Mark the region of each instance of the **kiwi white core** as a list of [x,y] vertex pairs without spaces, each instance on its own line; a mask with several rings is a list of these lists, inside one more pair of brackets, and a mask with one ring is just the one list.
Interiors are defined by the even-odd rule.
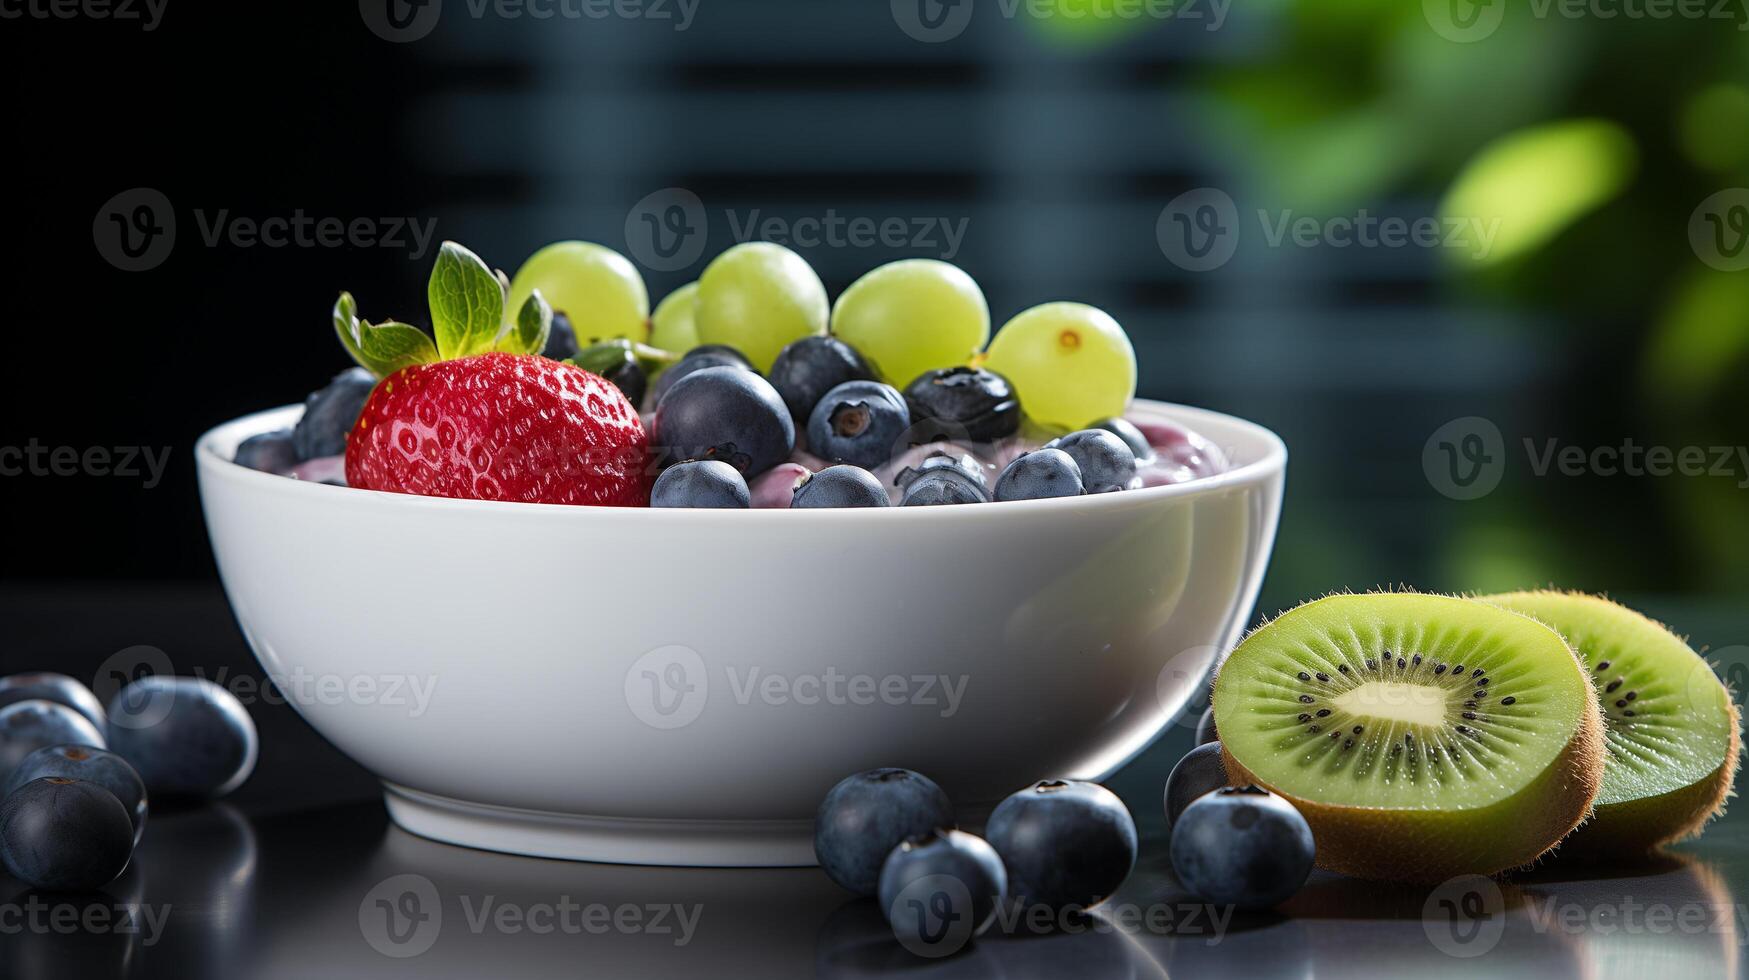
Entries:
[[1349,690],[1331,699],[1332,704],[1361,719],[1380,722],[1397,722],[1430,728],[1441,725],[1447,718],[1447,698],[1442,691],[1417,684],[1392,682],[1368,682]]

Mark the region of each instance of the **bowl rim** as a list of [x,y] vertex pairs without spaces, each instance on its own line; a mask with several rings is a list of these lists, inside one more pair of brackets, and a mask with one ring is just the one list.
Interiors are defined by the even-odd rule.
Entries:
[[[1137,398],[1126,415],[1138,412],[1185,424],[1225,451],[1237,440],[1261,447],[1257,458],[1216,475],[1179,483],[1119,492],[1072,497],[1002,502],[999,507],[965,506],[811,509],[792,513],[786,508],[752,508],[736,520],[946,520],[1024,518],[1028,514],[1079,512],[1188,497],[1264,483],[1284,472],[1289,454],[1283,440],[1269,428],[1239,417],[1194,406]],[[294,426],[304,406],[293,404],[251,413],[217,425],[198,437],[194,453],[204,496],[208,479],[228,481],[243,490],[298,495],[341,495],[359,505],[505,515],[524,514],[530,519],[549,519],[558,514],[609,516],[633,520],[720,520],[725,510],[704,508],[623,507],[495,501],[414,495],[334,486],[251,469],[233,462],[236,444],[249,437]],[[1220,430],[1236,438],[1220,439],[1207,429]],[[884,516],[891,513],[909,513],[903,518]]]

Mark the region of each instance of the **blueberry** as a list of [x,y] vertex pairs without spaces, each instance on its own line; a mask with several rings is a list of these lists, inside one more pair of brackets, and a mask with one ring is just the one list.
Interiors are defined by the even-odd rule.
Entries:
[[647,389],[647,374],[632,342],[622,339],[614,339],[593,344],[573,354],[569,360],[574,364],[602,377],[619,388],[635,408],[641,406]]
[[1221,746],[1217,742],[1197,746],[1181,758],[1174,766],[1165,784],[1164,798],[1168,827],[1176,824],[1180,816],[1189,805],[1202,796],[1226,786],[1228,782],[1221,754]]
[[1012,461],[1004,470],[998,479],[994,496],[997,501],[1007,501],[1076,496],[1084,494],[1079,466],[1069,454],[1059,449],[1041,449],[1023,454]]
[[963,831],[936,829],[898,844],[882,864],[878,888],[880,905],[901,944],[917,954],[934,957],[952,954],[989,927],[1006,895],[1009,876],[996,850],[984,840]]
[[26,757],[13,771],[0,797],[8,796],[33,780],[49,777],[75,779],[102,787],[117,798],[129,815],[136,844],[142,834],[147,811],[147,795],[145,785],[135,769],[120,756],[102,749],[79,745],[56,745],[38,749]]
[[128,685],[115,694],[108,705],[108,747],[134,765],[153,796],[215,798],[231,792],[252,773],[258,754],[258,738],[254,722],[237,698],[217,684],[198,678],[147,676]]
[[264,472],[277,473],[287,472],[301,462],[295,447],[293,430],[278,430],[249,437],[239,444],[233,460],[239,465]]
[[548,340],[542,352],[543,356],[555,360],[569,360],[577,356],[581,349],[573,326],[567,315],[554,310]]
[[43,778],[25,784],[0,803],[0,859],[14,876],[38,888],[56,891],[83,891],[102,887],[120,875],[130,860],[134,843],[134,830],[123,804],[101,786],[77,779]]
[[1311,830],[1299,812],[1285,800],[1256,786],[1223,788],[1194,800],[1171,828],[1170,858],[1175,872],[1187,889],[1208,902],[1248,909],[1266,909],[1287,900],[1304,884],[1314,864],[1315,846]]
[[750,362],[737,349],[724,345],[701,345],[685,353],[678,362],[669,367],[658,376],[653,392],[653,402],[659,403],[670,387],[683,378],[697,371],[712,367],[731,367],[754,371]]
[[826,393],[836,386],[851,381],[876,379],[876,373],[856,350],[841,340],[827,336],[809,336],[791,343],[781,351],[771,366],[769,378],[784,400],[798,429],[806,427],[814,407]]
[[12,772],[24,759],[39,748],[60,744],[83,745],[99,748],[107,748],[104,734],[77,710],[57,702],[41,699],[31,699],[16,702],[0,709],[0,785],[9,779]]
[[891,505],[890,498],[879,480],[867,470],[847,463],[828,467],[800,481],[793,492],[790,508],[825,508],[886,507]]
[[721,459],[751,478],[788,459],[794,449],[795,431],[787,409],[775,389],[762,377],[750,370],[731,366],[704,367],[678,380],[660,399],[656,407],[652,444],[676,459]]
[[1054,780],[1040,782],[1005,799],[990,815],[986,836],[1003,859],[1010,877],[1010,891],[1026,906],[1043,906],[1053,909],[1086,909],[1105,901],[1128,877],[1137,857],[1138,837],[1132,816],[1119,798],[1104,787],[1092,782]]
[[990,498],[980,475],[975,478],[967,474],[960,466],[954,465],[907,471],[916,475],[904,477],[901,506],[924,506],[966,504],[988,502]]
[[992,442],[1011,436],[1018,430],[1021,420],[1020,404],[1008,379],[982,368],[953,367],[928,372],[913,380],[904,391],[914,423],[919,426],[919,441],[942,439]]
[[642,405],[647,389],[648,384],[646,372],[636,358],[628,352],[627,360],[603,376],[621,390],[634,408]]
[[355,425],[377,381],[376,377],[362,367],[354,367],[338,375],[324,388],[307,396],[304,413],[294,429],[293,442],[300,460],[343,455],[346,450],[348,434]]
[[1200,745],[1218,741],[1220,737],[1216,728],[1212,704],[1202,715],[1196,727],[1195,733],[1196,743]]
[[957,454],[938,450],[930,453],[914,467],[907,467],[895,476],[895,483],[902,489],[909,487],[915,481],[931,474],[945,471],[967,479],[979,489],[988,491],[983,469],[974,456],[964,453]]
[[873,381],[850,381],[831,388],[816,404],[809,419],[807,431],[809,451],[832,462],[846,462],[870,469],[889,461],[910,423],[909,411],[897,390],[888,385]]
[[1108,431],[1119,437],[1131,450],[1138,461],[1145,462],[1152,460],[1156,451],[1138,427],[1123,417],[1111,417],[1094,423],[1090,428]]
[[1071,433],[1047,443],[1045,448],[1060,449],[1073,457],[1081,471],[1083,484],[1089,494],[1129,489],[1139,485],[1136,456],[1126,443],[1111,432],[1101,429],[1088,429]]
[[656,479],[651,494],[651,506],[665,508],[700,508],[743,509],[751,507],[751,497],[747,483],[739,471],[732,466],[719,460],[696,460],[682,462],[669,467]]
[[843,779],[828,792],[816,814],[814,844],[816,857],[830,878],[859,896],[876,894],[883,864],[890,852],[904,840],[936,829],[954,827],[954,817],[948,798],[934,782],[917,772],[900,768],[873,769]]
[[85,685],[66,675],[49,672],[31,672],[11,675],[0,679],[0,708],[22,700],[37,699],[49,700],[72,707],[87,718],[101,732],[106,721],[101,703]]

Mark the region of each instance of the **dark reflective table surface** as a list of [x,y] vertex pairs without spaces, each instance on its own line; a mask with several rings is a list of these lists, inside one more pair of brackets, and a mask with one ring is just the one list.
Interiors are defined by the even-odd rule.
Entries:
[[1744,913],[1740,898],[1749,863],[1738,828],[1728,819],[1700,844],[1644,867],[1596,872],[1552,867],[1498,884],[1459,882],[1437,888],[1389,886],[1320,874],[1279,914],[1247,915],[1206,907],[1183,893],[1164,864],[1164,839],[1146,838],[1141,865],[1114,901],[1095,916],[1041,930],[1014,918],[953,956],[919,957],[893,940],[872,900],[852,900],[815,869],[676,869],[568,863],[474,851],[416,837],[390,825],[379,802],[366,801],[253,817],[230,804],[156,816],[131,870],[99,896],[37,894],[7,880],[0,929],[6,977],[481,977],[485,976],[842,977],[1401,977],[1414,976],[1735,977],[1743,960]]

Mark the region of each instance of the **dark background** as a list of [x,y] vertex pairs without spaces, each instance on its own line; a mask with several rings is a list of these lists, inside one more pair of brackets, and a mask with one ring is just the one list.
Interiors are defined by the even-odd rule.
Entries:
[[[669,19],[472,16],[465,0],[450,0],[430,36],[404,44],[378,37],[354,3],[169,4],[160,24],[28,16],[0,21],[7,99],[6,345],[0,446],[151,447],[172,453],[163,484],[96,474],[3,477],[1,668],[58,668],[83,677],[121,646],[162,646],[182,671],[250,668],[217,586],[194,485],[192,443],[210,425],[300,398],[346,365],[326,316],[338,289],[353,290],[367,315],[420,320],[430,258],[405,247],[247,247],[202,241],[203,216],[425,220],[508,270],[549,240],[581,237],[627,251],[627,219],[647,196],[674,187],[699,195],[711,217],[702,258],[679,271],[644,270],[655,301],[735,240],[723,214],[966,220],[960,263],[984,285],[996,324],[1037,301],[1077,298],[1110,309],[1135,338],[1145,395],[1231,411],[1276,429],[1294,453],[1284,523],[1260,612],[1331,590],[1403,583],[1452,592],[1550,584],[1616,593],[1661,616],[1724,659],[1749,662],[1747,472],[1701,478],[1535,474],[1522,444],[1740,446],[1749,427],[1749,279],[1705,265],[1686,230],[1700,201],[1749,181],[1749,37],[1736,21],[1541,19],[1516,11],[1485,41],[1454,44],[1413,3],[1254,2],[1210,20],[1068,21],[977,4],[965,33],[938,44],[908,37],[887,2],[702,0],[687,31]],[[1437,216],[1454,187],[1482,188],[1520,245],[1480,263],[1446,249],[1266,246],[1254,214]],[[1234,260],[1208,273],[1175,266],[1155,236],[1162,209],[1182,193],[1211,186],[1235,199],[1243,228]],[[1476,501],[1450,499],[1422,467],[1430,437],[1450,420],[1476,416],[1500,428],[1507,452],[1500,489]],[[173,206],[178,231],[168,259],[149,271],[123,272],[100,255],[93,224],[117,193],[156,188]],[[834,294],[879,262],[941,249],[800,247]],[[1522,153],[1503,177],[1479,167],[1493,147],[1598,120],[1609,138]]]

